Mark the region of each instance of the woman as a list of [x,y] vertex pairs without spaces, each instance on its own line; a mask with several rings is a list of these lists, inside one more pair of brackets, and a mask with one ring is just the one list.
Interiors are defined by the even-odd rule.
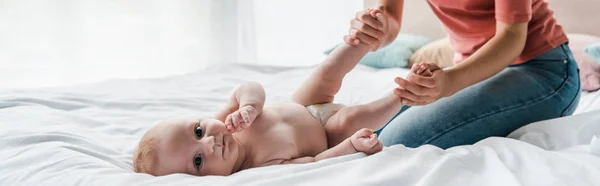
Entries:
[[[568,46],[568,40],[561,26],[557,25],[547,2],[543,0],[467,0],[459,1],[437,0],[427,0],[433,11],[441,21],[455,51],[455,66],[450,69],[440,69],[434,65],[428,66],[435,71],[432,77],[427,77],[412,75],[405,79],[399,77],[395,80],[399,87],[394,91],[408,107],[403,108],[380,133],[380,138],[384,145],[404,144],[409,147],[417,147],[424,144],[430,144],[443,148],[467,144],[472,144],[489,136],[507,136],[510,132],[532,122],[570,115],[574,112],[579,99],[580,85],[577,65]],[[380,0],[387,25],[378,23],[376,19],[367,13],[359,13],[352,22],[349,36],[345,37],[345,43],[352,44],[362,42],[384,46],[394,40],[400,29],[404,0]]]

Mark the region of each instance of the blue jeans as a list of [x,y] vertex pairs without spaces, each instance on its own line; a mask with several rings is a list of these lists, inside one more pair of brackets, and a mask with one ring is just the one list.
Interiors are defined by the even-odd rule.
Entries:
[[498,74],[488,79],[460,91],[450,97],[444,98],[425,106],[405,107],[381,130],[379,139],[387,146],[398,144],[402,144],[408,147],[416,147],[426,144],[434,145],[444,149],[455,146],[475,143],[485,138],[493,136],[506,136],[513,131],[532,122],[555,118],[572,114],[578,105],[580,90],[579,70],[568,44],[564,44],[523,64],[509,66]]

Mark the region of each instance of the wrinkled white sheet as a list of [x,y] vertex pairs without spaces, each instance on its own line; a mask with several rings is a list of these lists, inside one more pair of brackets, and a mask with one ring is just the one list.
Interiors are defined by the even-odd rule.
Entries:
[[[443,150],[432,146],[424,146],[416,149],[406,148],[400,145],[387,148],[382,152],[366,158],[361,153],[310,164],[275,166],[246,170],[227,177],[200,177],[178,174],[161,177],[133,173],[131,154],[141,135],[157,121],[173,117],[182,117],[194,115],[211,115],[224,104],[229,93],[241,82],[251,80],[260,82],[266,89],[268,102],[285,101],[296,86],[310,74],[312,68],[298,68],[232,65],[213,67],[193,74],[159,79],[137,80],[115,80],[97,84],[48,89],[4,92],[0,93],[0,185],[242,185],[423,185],[576,185],[580,186],[600,185],[600,157],[591,153],[589,144],[592,135],[600,135],[600,111],[594,111],[570,117],[535,123],[514,132],[510,138],[488,138],[476,144]],[[348,76],[336,101],[348,105],[363,103],[377,98],[394,88],[393,79],[396,75],[404,76],[408,72],[403,69],[375,70],[360,66]]]

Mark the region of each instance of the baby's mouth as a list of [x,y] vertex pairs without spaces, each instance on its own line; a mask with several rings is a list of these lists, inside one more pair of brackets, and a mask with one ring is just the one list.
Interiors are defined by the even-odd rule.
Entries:
[[226,148],[225,137],[227,136],[223,135],[221,143],[222,153],[222,157],[224,160],[224,152]]

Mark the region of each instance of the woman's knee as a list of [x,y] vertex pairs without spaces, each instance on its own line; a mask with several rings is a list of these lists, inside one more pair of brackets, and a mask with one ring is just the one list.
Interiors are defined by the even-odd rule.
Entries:
[[439,134],[439,121],[435,120],[435,118],[430,118],[418,119],[414,117],[407,117],[411,113],[404,113],[400,116],[391,121],[388,125],[381,130],[379,137],[381,141],[385,146],[389,146],[398,144],[402,144],[408,147],[415,148],[420,146],[426,143],[430,139],[434,137]]

